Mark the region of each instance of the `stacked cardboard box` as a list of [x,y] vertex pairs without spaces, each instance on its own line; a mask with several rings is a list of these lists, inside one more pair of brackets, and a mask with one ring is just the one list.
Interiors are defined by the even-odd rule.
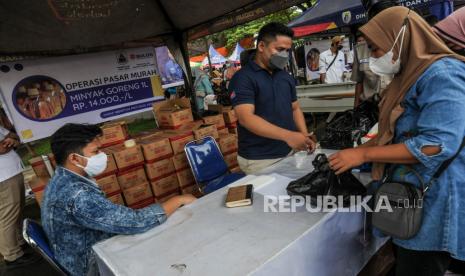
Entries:
[[[105,151],[113,156],[117,168],[116,179],[119,184],[127,206],[135,209],[146,207],[154,202],[153,195],[144,168],[144,156],[142,146],[137,144],[128,147],[124,145],[116,145],[105,149]],[[146,150],[149,157],[150,155],[150,151]],[[106,194],[110,197],[115,194]],[[123,141],[124,143],[128,141]]]
[[238,172],[237,152],[238,150],[237,136],[233,134],[226,134],[228,135],[224,135],[220,136],[218,143],[221,151],[223,153],[224,159],[230,171],[234,172]]
[[123,121],[119,121],[121,122],[116,122],[106,123],[101,127],[102,131],[102,136],[100,140],[102,147],[108,147],[113,145],[122,144],[128,137],[128,131],[127,124]]
[[39,205],[41,205],[44,191],[50,179],[48,176],[44,176],[46,177],[35,177],[33,178],[27,183],[28,185],[31,189],[34,194],[35,198]]
[[43,160],[41,156],[40,156],[29,159],[29,162],[37,177],[50,177],[50,175]]
[[173,154],[179,154],[184,152],[184,146],[189,142],[194,140],[194,135],[192,130],[167,130],[169,131],[164,131],[161,135],[161,137],[164,137],[169,139],[172,148]]
[[142,166],[144,163],[144,159],[142,151],[140,145],[136,145],[132,147],[126,147],[123,145],[118,145],[107,148],[113,155],[118,169],[120,171],[124,171],[134,167]]
[[190,168],[186,168],[188,169],[181,170],[176,172],[176,173],[181,191],[185,191],[188,188],[192,188],[190,187],[196,185],[196,183],[193,175]]
[[110,149],[102,149],[102,151],[106,153],[107,157],[107,166],[104,172],[99,175],[95,177],[96,182],[102,190],[106,195],[108,199],[115,203],[122,204],[120,205],[125,205],[121,194],[122,191],[117,178],[118,169],[113,155]]
[[225,123],[231,125],[229,124],[233,124],[237,122],[237,118],[234,109],[233,109],[230,107],[226,107],[224,108],[222,113],[224,118]]
[[151,162],[158,161],[164,159],[173,157],[173,151],[171,147],[170,141],[168,138],[159,136],[162,133],[158,133],[149,136],[146,138],[142,138],[139,143],[141,146],[144,158],[146,162]]
[[123,197],[121,193],[117,193],[119,194],[116,194],[112,196],[108,197],[109,200],[116,204],[123,205],[124,207],[125,203]]
[[214,124],[204,124],[197,127],[193,130],[195,140],[198,140],[208,136],[214,137],[212,138],[217,139],[219,138],[219,136],[216,125]]
[[47,155],[51,164],[53,169],[55,170],[57,166],[54,154],[52,153],[50,153]]
[[212,124],[216,125],[217,129],[220,129],[225,127],[225,122],[222,114],[217,114],[219,115],[207,116],[203,118],[203,122],[206,124]]
[[96,182],[104,193],[105,193],[108,198],[117,194],[121,194],[121,189],[116,175],[115,174],[111,174],[111,175],[96,178]]
[[[225,130],[224,131],[221,125],[218,126],[218,130],[220,134],[226,134],[226,129],[229,132],[237,135],[237,130],[235,130],[237,127],[237,120],[238,122],[234,109],[231,107],[227,107],[220,105],[209,105],[208,107],[210,111],[218,112],[219,114],[223,116],[223,118],[225,126]],[[210,122],[211,118],[210,120],[206,120]]]
[[237,125],[237,121],[236,123],[228,124],[226,125],[229,131],[229,133],[233,134],[238,135]]
[[189,99],[183,98],[185,99],[180,99],[168,100],[160,102],[154,103],[153,106],[154,114],[160,128],[167,129],[179,129],[182,125],[193,121],[192,111]]

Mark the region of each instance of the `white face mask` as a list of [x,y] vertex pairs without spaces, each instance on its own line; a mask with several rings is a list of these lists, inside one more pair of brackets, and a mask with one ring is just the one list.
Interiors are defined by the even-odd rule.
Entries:
[[104,172],[107,166],[107,155],[103,152],[98,153],[98,154],[91,157],[87,157],[80,155],[78,155],[86,159],[87,159],[87,165],[84,167],[80,165],[77,164],[75,165],[81,168],[86,172],[88,176],[92,178]]
[[[401,61],[400,58],[402,51],[403,42],[407,26],[403,25],[399,33],[396,38],[392,47],[386,54],[379,58],[375,58],[371,57],[369,59],[369,67],[372,72],[376,74],[381,76],[386,75],[393,75],[397,74],[400,70]],[[402,35],[399,54],[397,59],[393,64],[393,49],[401,35]]]

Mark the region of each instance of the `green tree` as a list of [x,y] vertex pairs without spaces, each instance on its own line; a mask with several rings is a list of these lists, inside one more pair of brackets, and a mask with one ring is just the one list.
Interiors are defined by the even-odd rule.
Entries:
[[226,47],[229,49],[234,47],[237,42],[244,38],[253,36],[258,33],[258,32],[262,26],[270,22],[279,22],[285,24],[289,23],[293,19],[298,16],[302,12],[296,8],[290,8],[285,10],[275,13],[268,15],[264,17],[236,27],[223,31],[222,33],[226,39]]
[[[262,26],[270,22],[280,22],[284,24],[288,23],[297,17],[303,12],[314,5],[318,0],[309,0],[297,6],[281,11],[277,12],[241,25],[223,31],[206,37],[206,41],[213,44],[218,47],[223,46],[227,47],[230,52],[233,50],[237,42],[247,37],[251,37],[258,33],[258,32]],[[204,45],[196,48],[205,48],[205,38],[202,38],[192,42],[191,45]]]

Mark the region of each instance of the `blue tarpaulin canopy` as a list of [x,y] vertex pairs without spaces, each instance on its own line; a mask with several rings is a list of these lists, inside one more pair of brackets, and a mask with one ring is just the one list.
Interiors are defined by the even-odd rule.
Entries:
[[[366,22],[367,16],[364,8],[362,5],[360,0],[319,0],[316,4],[297,18],[288,24],[289,27],[293,28],[296,36],[299,37],[332,29]],[[417,8],[426,6],[430,6],[430,12],[440,20],[449,14],[453,11],[453,1],[449,0],[398,0],[399,4],[411,8]]]

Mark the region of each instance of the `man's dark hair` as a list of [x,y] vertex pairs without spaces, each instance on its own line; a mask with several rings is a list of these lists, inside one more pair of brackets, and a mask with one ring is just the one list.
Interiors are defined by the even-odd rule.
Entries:
[[257,44],[261,41],[268,43],[275,40],[278,35],[290,37],[288,38],[294,38],[294,32],[292,29],[281,23],[276,22],[272,22],[263,26],[260,30],[257,39]]
[[58,165],[64,165],[68,156],[73,153],[77,153],[82,155],[82,149],[86,146],[96,138],[102,135],[102,131],[99,126],[95,125],[77,124],[70,123],[65,125],[59,129],[52,135],[51,140],[51,146],[52,152]]

